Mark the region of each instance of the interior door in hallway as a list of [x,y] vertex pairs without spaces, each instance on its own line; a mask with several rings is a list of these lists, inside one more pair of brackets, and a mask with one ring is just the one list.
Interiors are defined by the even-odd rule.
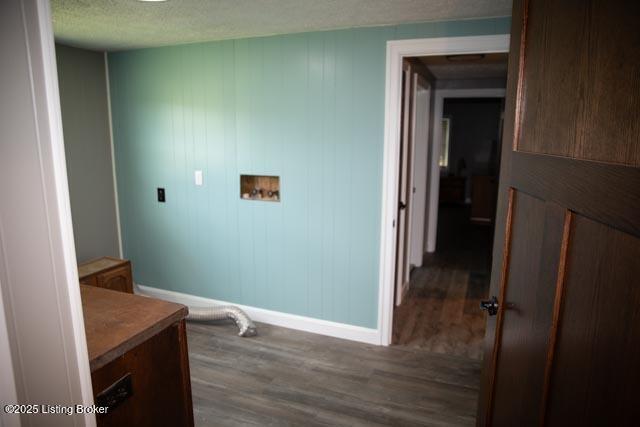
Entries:
[[404,61],[403,66],[401,124],[401,140],[399,174],[397,241],[395,301],[398,306],[402,303],[402,299],[407,289],[409,280],[410,243],[411,225],[409,213],[412,207],[412,194],[411,190],[413,178],[412,173],[412,151],[413,147],[412,140],[413,96],[414,90],[411,66],[408,61]]
[[640,159],[640,30],[640,3],[620,0],[529,1],[515,1],[512,28],[507,103],[491,291],[498,299],[498,312],[488,320],[478,425],[512,426],[637,425],[640,414],[636,391],[640,380]]
[[421,267],[425,250],[424,246],[425,222],[428,173],[429,129],[431,90],[429,82],[419,74],[415,73],[412,78],[414,86],[412,140],[413,144],[412,173],[413,180],[411,190],[413,196],[412,200],[411,221],[410,252],[409,264],[417,267]]

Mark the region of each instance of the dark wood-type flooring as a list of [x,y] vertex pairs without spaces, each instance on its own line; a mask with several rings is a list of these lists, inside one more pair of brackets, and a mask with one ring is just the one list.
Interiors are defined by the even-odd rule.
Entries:
[[196,426],[284,425],[305,426],[325,425],[338,426],[474,426],[480,373],[480,362],[471,359],[429,353],[423,350],[401,346],[383,347],[370,345],[257,323],[259,336],[250,338],[239,338],[234,324],[222,325],[187,323],[195,421]]
[[479,309],[480,299],[486,299],[489,285],[490,265],[490,252],[492,240],[492,227],[484,225],[474,225],[468,222],[468,209],[450,206],[440,207],[437,249],[435,253],[425,258],[423,266],[412,271],[410,288],[402,305],[395,309],[393,339],[394,343],[412,348],[418,348],[429,352],[466,357],[478,360],[482,359],[482,344],[485,332],[486,314]]
[[[458,227],[461,211],[453,209],[452,213],[441,212],[442,237],[453,230],[448,239],[440,239],[437,257],[427,260],[431,268],[414,271],[411,295],[407,301],[407,315],[397,310],[395,316],[401,320],[395,326],[411,323],[412,334],[402,337],[402,344],[385,347],[370,345],[258,323],[258,337],[239,338],[234,324],[187,323],[195,420],[197,426],[283,425],[304,426],[324,425],[337,426],[473,426],[475,421],[480,375],[479,337],[484,334],[484,320],[477,307],[479,299],[484,294],[488,275],[488,255],[478,249],[490,247],[485,238],[491,233],[488,227],[470,228],[471,234]],[[409,330],[400,326],[397,331]]]

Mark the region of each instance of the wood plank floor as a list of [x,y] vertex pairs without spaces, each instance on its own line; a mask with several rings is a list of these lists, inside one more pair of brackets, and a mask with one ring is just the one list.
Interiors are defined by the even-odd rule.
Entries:
[[480,300],[487,297],[490,273],[490,256],[492,237],[491,227],[470,224],[468,220],[468,210],[464,208],[444,207],[439,212],[438,247],[434,254],[425,258],[423,267],[412,270],[410,288],[401,306],[397,307],[394,312],[393,343],[430,352],[466,357],[478,360],[482,359],[482,346],[485,332],[486,314],[479,309]]
[[257,323],[259,336],[251,338],[239,338],[234,324],[220,325],[189,323],[187,328],[196,426],[279,425],[313,426],[318,425],[345,426],[474,426],[481,364],[477,360],[437,354],[404,346],[379,347]]
[[395,311],[395,335],[400,345],[386,347],[372,346],[258,323],[259,336],[252,338],[239,338],[234,324],[219,325],[190,323],[187,328],[196,426],[274,425],[312,426],[319,425],[344,426],[474,426],[480,374],[480,341],[484,333],[484,316],[478,309],[479,299],[485,295],[488,278],[490,229],[458,225],[467,213],[458,209],[445,209],[440,214],[438,253],[427,261],[428,268],[416,270],[412,279],[412,290],[406,305]]

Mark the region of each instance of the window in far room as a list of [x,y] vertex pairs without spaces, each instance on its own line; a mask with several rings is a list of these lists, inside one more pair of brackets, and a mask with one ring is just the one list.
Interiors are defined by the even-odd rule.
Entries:
[[449,147],[451,119],[448,117],[442,118],[442,140],[440,153],[439,160],[439,166],[444,169],[448,168],[449,156]]

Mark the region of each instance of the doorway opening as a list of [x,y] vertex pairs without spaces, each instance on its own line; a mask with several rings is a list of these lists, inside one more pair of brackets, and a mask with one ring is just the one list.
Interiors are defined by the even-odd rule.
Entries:
[[424,246],[422,263],[413,266],[405,298],[395,309],[393,339],[394,344],[421,348],[427,351],[477,359],[483,356],[482,344],[485,330],[485,315],[479,308],[480,301],[487,298],[491,266],[491,255],[497,197],[501,124],[504,98],[443,98],[443,117],[435,122],[442,128],[437,168],[439,173],[438,196],[435,202],[437,215],[435,219],[436,243],[432,250]]
[[[394,170],[397,187],[392,199],[396,202],[392,236],[395,249],[392,268],[393,276],[382,305],[382,344],[396,344],[450,355],[481,359],[485,325],[485,315],[478,306],[488,292],[498,178],[507,66],[508,37],[476,44],[465,51],[453,43],[446,43],[440,51],[400,55],[402,72],[398,74],[399,100],[386,107],[398,115],[397,123],[386,122],[391,131],[397,125],[398,164]],[[393,49],[388,49],[388,54],[393,56]]]

